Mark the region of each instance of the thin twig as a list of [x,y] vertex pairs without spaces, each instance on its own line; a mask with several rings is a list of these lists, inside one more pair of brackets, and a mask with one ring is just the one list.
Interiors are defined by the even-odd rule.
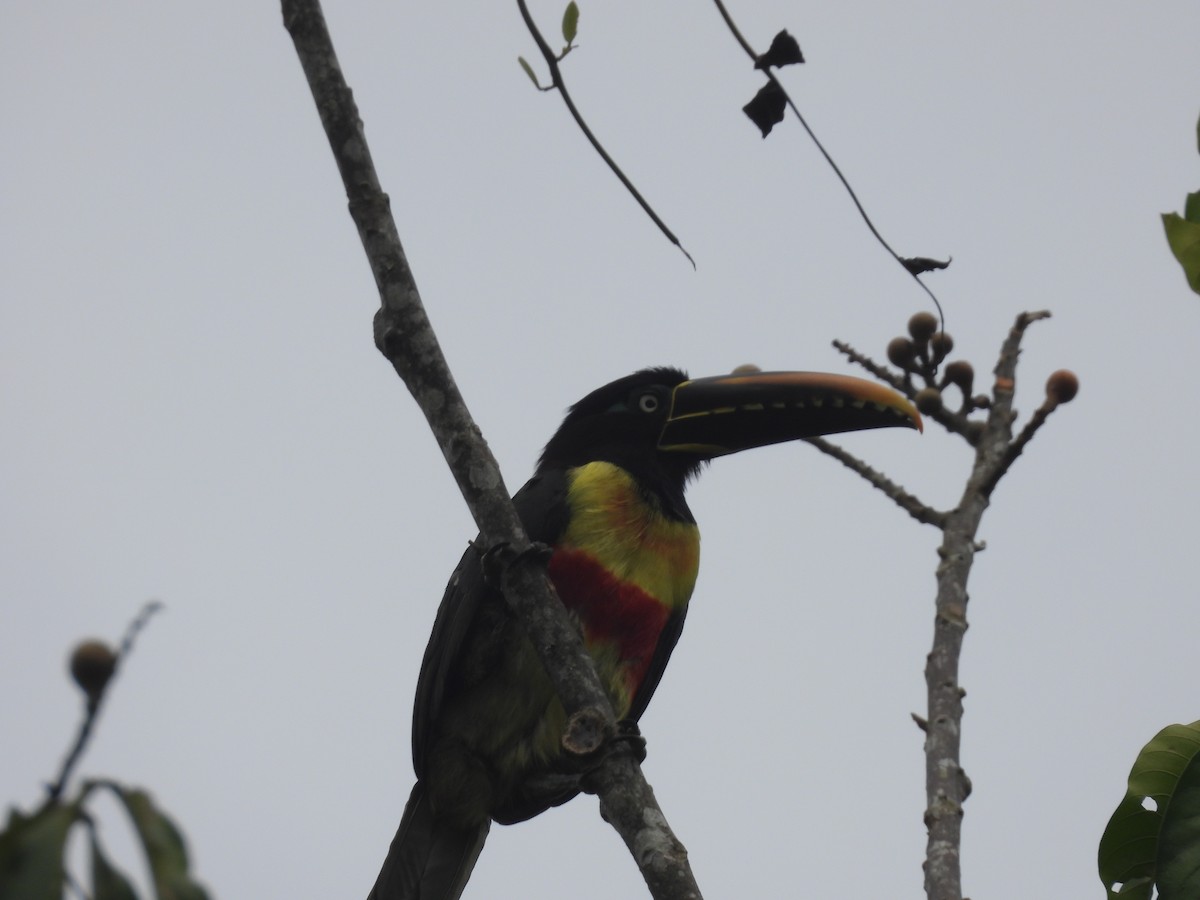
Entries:
[[576,123],[596,151],[667,239],[678,248],[696,269],[695,261],[675,235],[649,204],[600,143],[584,120],[571,98],[561,73],[559,58],[545,41],[531,15],[524,0],[517,0],[521,15],[531,35],[534,39],[549,69],[553,85],[559,92]]
[[[873,223],[847,178],[826,149],[775,75],[768,70],[763,70],[770,83],[781,93],[789,107],[844,187],[866,225],[878,242],[908,274],[912,277],[931,299],[938,311],[942,330],[945,331],[945,317],[939,300],[922,279],[905,264],[905,260],[886,241]],[[722,0],[713,1],[734,38],[753,61],[757,63],[760,57],[738,29]]]
[[86,747],[97,720],[102,701],[112,683],[123,660],[132,652],[134,641],[151,616],[162,608],[161,602],[154,600],[147,602],[127,627],[118,649],[111,674],[100,689],[86,698],[84,715],[75,739],[61,766],[57,779],[47,787],[48,802],[53,803],[59,800],[73,771]]
[[[911,400],[915,398],[918,392],[910,378],[902,377],[863,354],[844,341],[834,339],[833,346],[850,360],[905,395]],[[960,435],[970,443],[974,443],[970,428],[970,421],[964,413],[952,411],[943,406],[923,414],[929,416],[949,431]]]
[[916,390],[912,385],[910,379],[897,375],[888,368],[877,363],[871,358],[860,352],[846,342],[835,339],[831,344],[851,361],[860,366],[880,380],[885,382],[911,399],[915,396]]
[[1059,404],[1048,397],[1034,413],[1018,435],[1008,445],[1003,456],[979,489],[990,496],[1001,478],[1004,476],[1032,438]]
[[[349,207],[380,292],[381,306],[375,317],[376,345],[396,370],[424,413],[476,522],[484,546],[503,549],[502,586],[506,600],[534,644],[569,716],[601,716],[610,734],[615,727],[613,711],[576,629],[572,626],[546,574],[544,561],[531,545],[512,506],[497,464],[459,393],[426,314],[369,150],[359,114],[335,53],[318,0],[282,0],[283,20],[292,38],[349,198]],[[671,831],[633,755],[623,743],[604,757],[594,781],[604,811],[627,843],[655,898],[700,898],[684,848]]]
[[131,621],[126,630],[119,645],[118,654],[118,665],[132,650],[134,642],[139,634],[144,628],[151,617],[164,607],[160,600],[151,600],[146,603],[136,617]]
[[821,437],[812,437],[804,440],[822,452],[832,457],[861,476],[891,499],[902,509],[919,522],[939,528],[944,527],[947,514],[925,504],[918,498],[842,448]]

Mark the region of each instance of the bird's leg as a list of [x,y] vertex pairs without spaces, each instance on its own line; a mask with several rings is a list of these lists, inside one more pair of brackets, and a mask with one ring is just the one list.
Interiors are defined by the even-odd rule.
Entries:
[[483,577],[488,586],[498,591],[502,590],[503,576],[506,569],[522,557],[528,555],[544,565],[548,563],[553,553],[553,548],[545,543],[533,542],[523,551],[515,551],[509,542],[501,542],[484,549],[480,547]]
[[577,757],[567,765],[577,766],[579,773],[579,789],[585,793],[596,794],[597,790],[592,777],[598,770],[603,760],[623,744],[628,746],[639,765],[646,759],[646,740],[641,734],[638,725],[633,720],[625,719],[617,722],[615,731],[599,749],[583,757]]
[[610,743],[624,742],[629,745],[639,765],[645,761],[647,754],[647,743],[645,737],[641,734],[639,726],[633,719],[621,719],[616,724],[616,734],[610,739]]

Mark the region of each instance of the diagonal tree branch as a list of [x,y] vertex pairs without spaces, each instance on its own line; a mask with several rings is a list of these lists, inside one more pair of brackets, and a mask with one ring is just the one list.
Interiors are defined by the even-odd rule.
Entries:
[[[283,19],[295,45],[348,196],[350,213],[358,230],[381,297],[381,307],[375,317],[375,343],[402,378],[425,415],[488,547],[504,549],[501,582],[505,597],[533,641],[571,719],[563,743],[578,752],[597,749],[614,730],[613,712],[593,667],[515,513],[497,465],[463,401],[427,317],[391,213],[374,168],[358,111],[337,59],[318,0],[282,0]],[[626,742],[617,742],[592,779],[604,812],[630,848],[654,898],[700,898],[700,893],[688,864],[686,851],[671,831]]]
[[821,437],[812,437],[805,440],[824,453],[832,457],[861,476],[891,499],[902,509],[919,522],[941,528],[945,525],[947,514],[927,505],[883,474],[837,445]]

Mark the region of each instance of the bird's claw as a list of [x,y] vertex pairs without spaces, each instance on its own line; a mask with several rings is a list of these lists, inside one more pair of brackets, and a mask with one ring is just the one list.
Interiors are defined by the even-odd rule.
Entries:
[[476,543],[476,548],[480,550],[483,576],[486,583],[496,590],[502,590],[503,576],[506,569],[524,557],[528,557],[544,565],[548,563],[553,553],[553,547],[542,542],[532,541],[522,550],[515,550],[512,544],[503,540],[484,549]]
[[622,719],[616,723],[616,734],[610,739],[610,743],[624,742],[629,745],[639,765],[645,761],[647,754],[647,742],[636,722],[630,719]]
[[[599,793],[593,777],[598,770],[602,761],[620,744],[628,745],[638,765],[645,761],[647,753],[647,743],[638,726],[633,720],[625,719],[617,722],[615,731],[600,749],[590,756],[590,763],[580,775],[579,784],[581,791],[590,794]],[[606,815],[602,808],[601,815]]]

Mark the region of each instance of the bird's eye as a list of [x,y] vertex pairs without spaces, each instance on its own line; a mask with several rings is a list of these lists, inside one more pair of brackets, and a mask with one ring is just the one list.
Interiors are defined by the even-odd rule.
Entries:
[[655,395],[651,393],[647,393],[640,396],[637,401],[639,409],[645,413],[653,413],[657,411],[659,407],[659,398]]

